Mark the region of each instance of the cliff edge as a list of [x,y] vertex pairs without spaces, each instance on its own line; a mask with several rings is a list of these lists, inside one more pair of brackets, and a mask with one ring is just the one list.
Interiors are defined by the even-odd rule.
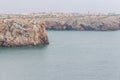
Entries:
[[18,20],[11,20],[7,19],[9,20],[5,19],[7,20],[1,20],[0,23],[0,46],[6,47],[21,46],[33,46],[44,45],[49,43],[48,40],[47,32],[46,31],[45,26],[46,25],[35,22],[31,22]]

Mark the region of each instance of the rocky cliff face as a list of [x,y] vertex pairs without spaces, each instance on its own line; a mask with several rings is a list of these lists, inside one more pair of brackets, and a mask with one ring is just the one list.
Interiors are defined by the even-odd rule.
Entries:
[[49,43],[48,41],[48,37],[46,32],[45,25],[43,24],[38,23],[34,21],[35,22],[30,22],[22,20],[23,21],[19,20],[11,20],[7,19],[9,20],[1,20],[0,23],[0,46],[10,47],[13,46],[33,46],[40,45],[44,45]]
[[84,15],[77,13],[78,14],[74,13],[67,13],[69,14],[63,13],[40,13],[34,14],[34,13],[32,14],[24,14],[26,15],[18,14],[17,15],[13,14],[0,15],[0,20],[3,19],[14,19],[14,20],[18,19],[22,21],[26,21],[26,20],[31,23],[31,22],[44,23],[45,23],[47,31],[48,30],[77,30],[84,31],[82,30],[92,31],[94,30],[99,31],[103,31],[116,30],[120,30],[120,14],[116,15],[115,14],[113,15],[108,15],[110,14],[106,15],[102,14],[98,15],[92,14],[84,14]]
[[68,17],[64,17],[60,19],[56,18],[53,18],[56,20],[51,19],[53,20],[46,20],[46,29],[51,30],[81,30],[94,31],[92,30],[96,31],[94,30],[99,31],[103,31],[116,30],[120,30],[120,17],[118,16],[106,16],[108,15],[102,16],[96,16],[92,15],[94,16],[80,16],[74,17],[76,16]]

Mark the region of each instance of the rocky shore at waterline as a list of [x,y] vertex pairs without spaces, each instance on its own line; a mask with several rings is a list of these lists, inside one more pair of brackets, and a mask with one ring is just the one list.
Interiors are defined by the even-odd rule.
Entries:
[[0,46],[5,47],[12,47],[27,46],[36,46],[49,44],[48,39],[47,33],[45,27],[45,25],[43,24],[38,23],[34,21],[30,22],[25,20],[21,20],[17,19],[18,20],[12,19],[3,19],[5,20],[0,20]]

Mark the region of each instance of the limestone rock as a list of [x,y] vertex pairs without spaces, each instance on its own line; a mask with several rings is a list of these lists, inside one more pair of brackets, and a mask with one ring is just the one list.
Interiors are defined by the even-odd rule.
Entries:
[[44,45],[49,43],[48,40],[47,32],[46,31],[45,26],[44,24],[40,24],[36,22],[32,22],[17,20],[4,20],[0,22],[0,46],[10,47],[15,46],[33,46],[40,45]]

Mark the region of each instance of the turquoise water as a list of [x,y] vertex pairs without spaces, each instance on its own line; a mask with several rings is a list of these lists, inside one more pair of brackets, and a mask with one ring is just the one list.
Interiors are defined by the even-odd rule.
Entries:
[[30,47],[18,48],[0,48],[0,80],[120,80],[120,31],[109,31],[103,32],[97,31],[99,32],[93,31],[48,31],[50,44],[47,46],[38,47],[34,47],[28,48]]

